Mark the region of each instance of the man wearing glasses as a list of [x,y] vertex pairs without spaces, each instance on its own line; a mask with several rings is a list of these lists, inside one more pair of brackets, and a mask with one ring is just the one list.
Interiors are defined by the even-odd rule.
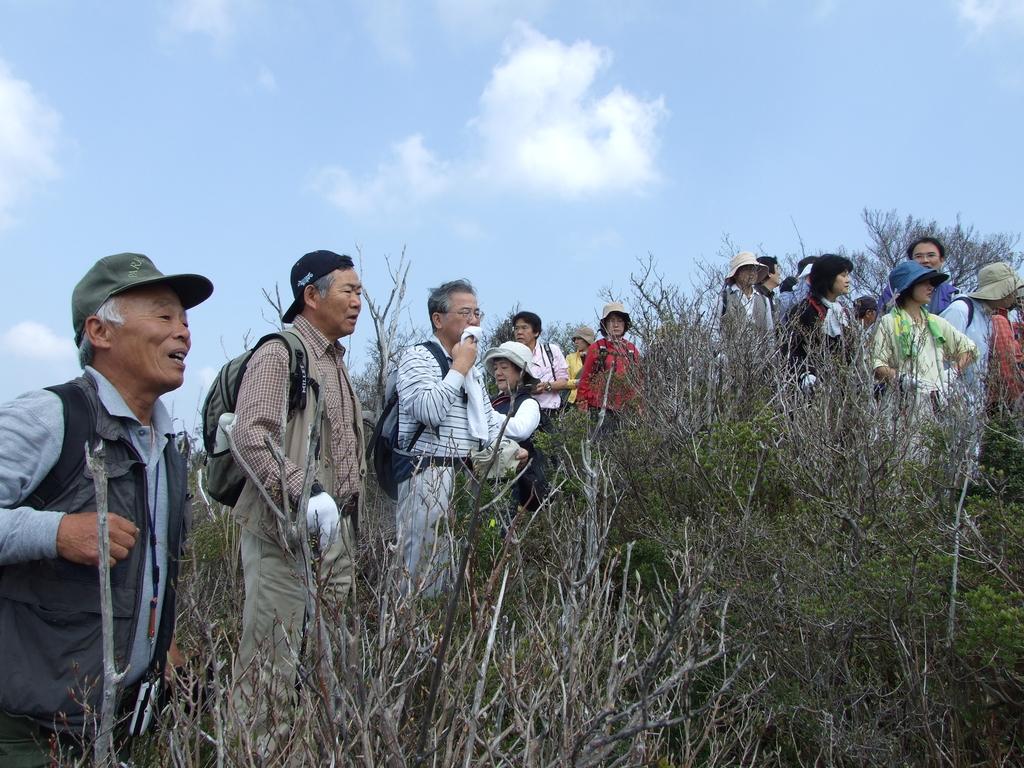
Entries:
[[428,311],[434,336],[426,342],[407,348],[399,361],[397,384],[399,407],[399,444],[413,456],[413,475],[399,484],[397,516],[398,534],[408,578],[406,590],[433,597],[444,589],[449,573],[450,552],[448,518],[456,472],[461,471],[470,452],[484,447],[495,441],[504,417],[494,412],[484,390],[482,375],[477,367],[477,338],[465,332],[482,321],[474,286],[463,279],[447,282],[431,290],[428,300]]

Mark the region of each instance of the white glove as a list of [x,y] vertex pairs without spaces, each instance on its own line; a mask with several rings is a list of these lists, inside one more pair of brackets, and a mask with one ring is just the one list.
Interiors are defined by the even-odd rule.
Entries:
[[804,373],[799,380],[799,387],[805,395],[809,395],[813,394],[817,379],[816,375],[809,373]]
[[309,499],[306,512],[308,530],[319,533],[320,551],[325,553],[330,546],[337,532],[340,521],[340,513],[336,502],[328,493],[321,491]]

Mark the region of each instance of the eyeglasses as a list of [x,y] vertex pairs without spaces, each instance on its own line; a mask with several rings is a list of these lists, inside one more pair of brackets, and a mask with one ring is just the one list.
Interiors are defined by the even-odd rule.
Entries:
[[528,325],[521,324],[513,326],[513,331],[532,331],[532,326]]
[[484,312],[478,309],[466,308],[453,313],[465,319],[472,317],[478,319],[482,319],[484,316]]

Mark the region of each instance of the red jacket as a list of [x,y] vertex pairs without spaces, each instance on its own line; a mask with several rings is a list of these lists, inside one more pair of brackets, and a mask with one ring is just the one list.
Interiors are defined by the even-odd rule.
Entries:
[[587,351],[585,364],[580,376],[577,392],[577,402],[591,408],[601,408],[603,400],[607,378],[610,372],[612,380],[609,386],[607,408],[616,412],[636,398],[638,393],[639,361],[639,351],[632,343],[624,340],[613,342],[603,338],[590,345]]

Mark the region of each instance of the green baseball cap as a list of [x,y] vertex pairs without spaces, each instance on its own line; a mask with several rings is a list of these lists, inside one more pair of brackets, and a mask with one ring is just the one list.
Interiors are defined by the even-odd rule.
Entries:
[[97,312],[100,306],[111,297],[136,288],[157,285],[166,285],[176,293],[185,309],[193,307],[206,300],[213,293],[213,286],[210,280],[200,275],[192,274],[163,275],[146,255],[131,253],[121,253],[102,258],[93,265],[74,288],[72,296],[72,317],[76,346],[81,344],[86,319]]

